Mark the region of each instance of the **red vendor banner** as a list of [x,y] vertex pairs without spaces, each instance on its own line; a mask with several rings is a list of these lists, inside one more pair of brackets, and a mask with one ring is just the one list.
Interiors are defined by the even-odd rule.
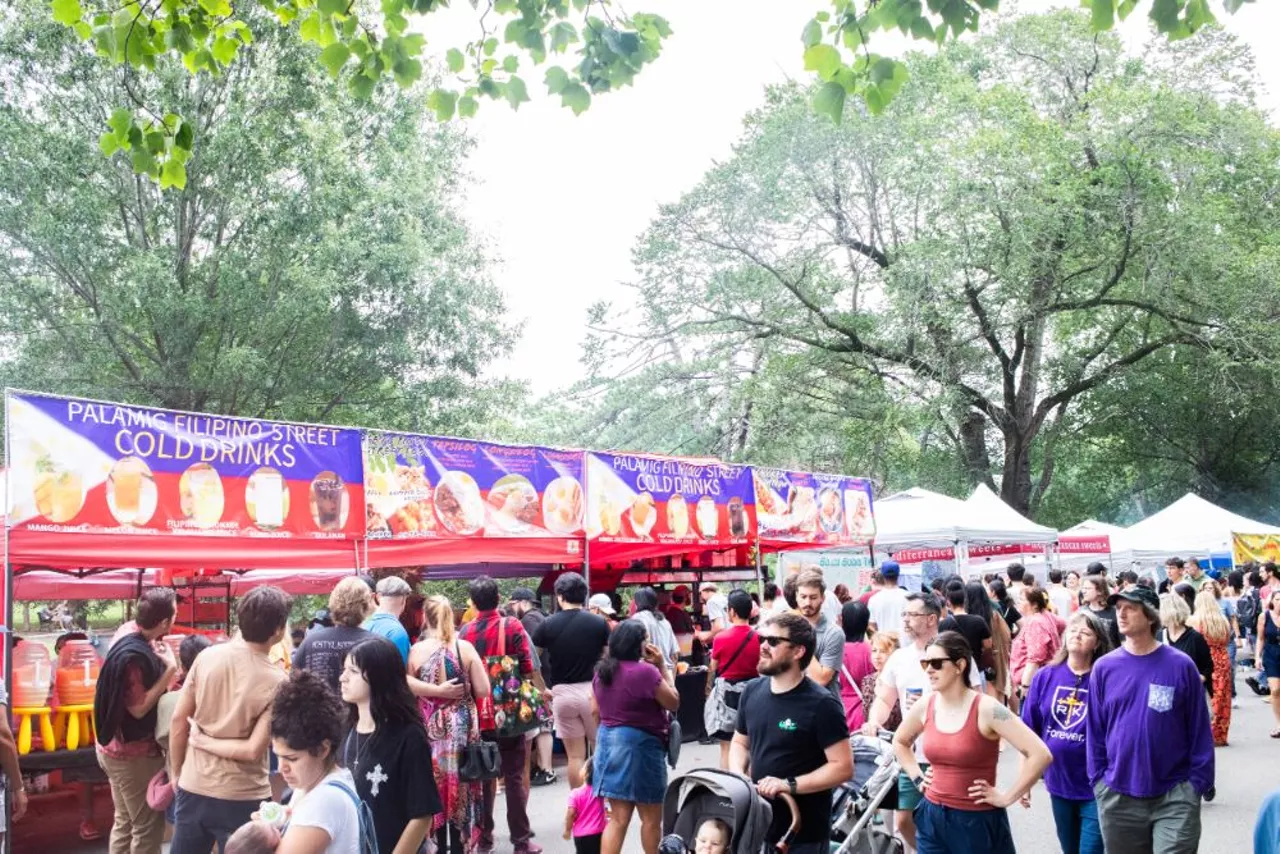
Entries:
[[583,527],[582,452],[530,446],[516,446],[413,434],[366,431],[364,439],[368,536],[371,540],[384,539],[410,540],[476,538],[553,538],[580,537]]
[[1073,536],[1060,536],[1058,540],[1058,550],[1060,554],[1093,554],[1110,553],[1111,549],[1110,536],[1105,535]]
[[586,453],[587,503],[585,526],[588,539],[616,543],[683,545],[691,548],[720,548],[744,544],[756,531],[756,512],[750,468],[706,459],[684,459],[635,454],[590,453]]
[[7,524],[15,534],[30,532],[144,536],[165,535],[327,540],[356,539],[364,534],[364,493],[359,431],[353,429],[191,413],[74,398],[6,392],[8,445]]

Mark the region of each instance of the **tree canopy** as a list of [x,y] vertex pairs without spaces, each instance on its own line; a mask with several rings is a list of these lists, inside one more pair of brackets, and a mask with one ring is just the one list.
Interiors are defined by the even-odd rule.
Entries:
[[[443,0],[246,0],[49,0],[52,17],[121,69],[125,96],[99,133],[104,154],[127,153],[135,169],[166,186],[181,186],[198,129],[174,103],[144,95],[131,83],[156,71],[164,57],[179,59],[191,75],[222,75],[255,50],[253,46],[277,24],[291,37],[314,46],[318,63],[357,97],[370,98],[382,80],[392,78],[404,88],[421,80],[431,17],[450,4]],[[434,87],[427,101],[439,119],[475,115],[482,99],[505,100],[514,108],[531,99],[523,68],[539,68],[546,91],[578,114],[588,108],[594,96],[631,84],[644,67],[657,59],[673,28],[662,16],[641,12],[626,15],[610,0],[469,0],[479,17],[476,38],[448,49],[444,58],[454,81]],[[821,82],[812,100],[816,111],[839,121],[849,98],[860,98],[874,114],[891,102],[909,75],[904,63],[869,51],[875,32],[897,29],[915,39],[939,43],[978,29],[980,20],[998,9],[997,0],[826,0],[801,32],[805,65]],[[1149,16],[1156,28],[1173,39],[1189,36],[1215,20],[1216,0],[1150,0]],[[1083,0],[1096,31],[1108,30],[1139,7],[1139,0]],[[1231,13],[1250,0],[1221,0],[1220,6]]]
[[[1274,271],[1280,138],[1252,104],[1252,85],[1239,74],[1240,47],[1221,31],[1136,59],[1123,56],[1117,38],[1094,35],[1086,14],[1063,12],[1017,19],[976,40],[948,44],[936,56],[908,56],[914,74],[890,108],[874,120],[859,110],[838,127],[813,115],[802,87],[775,88],[762,109],[750,115],[735,151],[677,203],[665,207],[637,244],[639,318],[611,328],[603,308],[595,349],[597,377],[622,377],[641,393],[612,392],[594,415],[613,432],[647,417],[640,407],[676,400],[691,419],[685,451],[715,451],[779,464],[823,461],[851,470],[885,470],[876,457],[892,449],[899,478],[908,452],[947,447],[963,468],[933,467],[936,478],[990,483],[1015,509],[1036,511],[1053,484],[1062,445],[1076,440],[1085,406],[1101,407],[1127,383],[1142,384],[1156,404],[1160,380],[1153,359],[1191,359],[1199,381],[1264,370],[1268,348],[1258,323],[1280,310]],[[826,437],[826,460],[796,459],[817,434]],[[787,413],[785,422],[769,422],[770,411]],[[1131,428],[1126,442],[1146,441]]]
[[71,33],[47,19],[41,5],[25,0],[6,11],[0,31],[0,75],[11,84],[0,93],[0,338],[5,344],[0,373],[7,384],[171,407],[253,416],[461,430],[485,417],[486,396],[503,393],[479,379],[484,366],[508,349],[516,330],[505,324],[502,296],[488,278],[488,258],[453,204],[468,143],[457,127],[432,122],[419,89],[379,91],[371,100],[325,91],[307,49],[283,32],[268,30],[252,59],[216,75],[190,76],[177,61],[160,58],[154,74],[128,84],[180,108],[200,134],[182,187],[163,193],[119,158],[104,159],[87,131],[108,117],[124,86],[116,72],[80,49]]

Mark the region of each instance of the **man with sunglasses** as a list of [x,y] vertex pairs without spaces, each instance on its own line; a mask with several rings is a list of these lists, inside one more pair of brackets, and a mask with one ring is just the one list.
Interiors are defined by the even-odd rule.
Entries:
[[[876,696],[862,733],[866,735],[876,736],[895,705],[900,702],[903,716],[931,690],[927,673],[921,664],[928,648],[938,636],[942,605],[933,594],[912,593],[907,596],[902,616],[904,645],[889,657],[877,683]],[[916,783],[904,774],[899,774],[898,803],[895,815],[896,828],[911,848],[915,849],[916,839],[913,811],[922,799],[922,794]],[[923,773],[929,767],[923,760],[923,739],[917,739],[914,749]],[[981,685],[976,668],[970,666],[969,684],[977,690]]]
[[[750,774],[762,796],[772,799],[785,792],[795,797],[802,826],[789,845],[790,854],[826,854],[829,849],[831,791],[852,776],[852,759],[843,705],[828,691],[806,675],[817,642],[812,624],[799,614],[783,613],[770,618],[759,628],[760,654],[757,672],[763,677],[748,684],[739,701],[738,714],[728,767],[739,774]],[[792,822],[789,808],[776,801],[767,841],[772,845],[781,839]]]

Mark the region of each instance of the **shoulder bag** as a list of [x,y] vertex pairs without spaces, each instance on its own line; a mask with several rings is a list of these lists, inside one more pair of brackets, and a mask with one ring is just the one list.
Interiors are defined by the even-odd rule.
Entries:
[[[467,743],[461,752],[458,771],[459,779],[464,782],[472,782],[492,780],[501,776],[501,764],[499,748],[496,742],[486,741],[481,738],[479,715],[476,705],[472,702],[469,717],[470,722]],[[473,694],[467,668],[464,664],[459,645],[455,639],[455,648],[464,685],[467,691],[467,701],[471,702]]]

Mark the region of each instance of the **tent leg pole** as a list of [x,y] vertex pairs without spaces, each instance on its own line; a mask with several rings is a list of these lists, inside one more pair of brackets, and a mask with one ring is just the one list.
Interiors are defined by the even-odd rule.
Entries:
[[759,542],[757,542],[755,552],[755,561],[756,577],[758,588],[758,592],[762,602],[764,598],[764,579],[762,561],[762,550]]
[[590,539],[588,537],[584,539],[584,558],[583,563],[584,577],[588,590],[589,597],[591,590],[591,573],[590,550]]

